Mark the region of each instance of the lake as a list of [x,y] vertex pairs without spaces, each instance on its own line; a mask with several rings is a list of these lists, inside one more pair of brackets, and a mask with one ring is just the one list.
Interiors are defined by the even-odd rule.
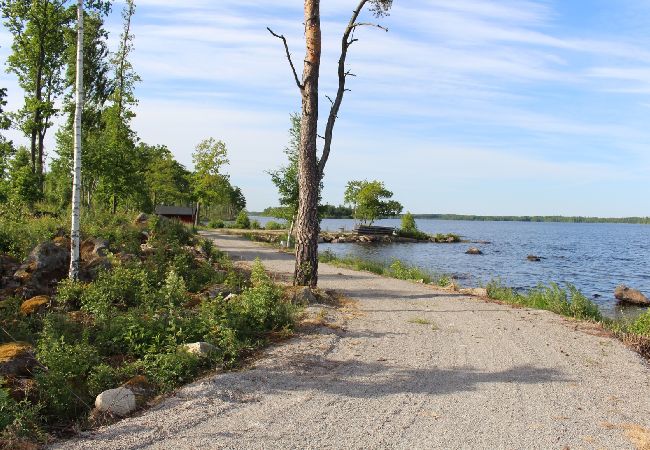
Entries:
[[[350,255],[368,259],[389,262],[394,259],[435,272],[453,275],[463,287],[474,287],[484,285],[492,279],[499,278],[507,285],[520,289],[531,288],[540,283],[571,283],[598,304],[605,314],[612,316],[632,316],[640,313],[638,308],[622,308],[617,306],[613,294],[615,287],[621,283],[637,289],[650,296],[650,226],[630,224],[605,224],[455,221],[424,219],[417,219],[419,230],[429,233],[455,233],[470,241],[489,241],[490,244],[459,243],[451,244],[418,243],[410,244],[321,244],[319,248],[341,256]],[[321,228],[328,231],[351,230],[355,221],[348,219],[324,219]],[[378,220],[374,225],[400,227],[400,219]],[[484,255],[468,255],[464,253],[471,245],[481,249]],[[530,253],[544,258],[539,262],[530,262],[526,258]],[[263,223],[269,219],[257,218]]]

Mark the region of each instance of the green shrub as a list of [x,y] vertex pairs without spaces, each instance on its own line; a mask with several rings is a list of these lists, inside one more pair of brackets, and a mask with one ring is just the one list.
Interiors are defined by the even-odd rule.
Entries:
[[644,336],[650,337],[650,309],[638,317],[636,319],[629,327],[628,331],[632,333]]
[[432,277],[428,273],[416,267],[410,266],[405,264],[399,260],[394,260],[390,266],[388,275],[395,278],[406,280],[421,280],[425,283],[431,283]]
[[[13,399],[7,389],[0,388],[0,442],[3,438],[8,440],[24,438],[39,439],[42,434],[39,424],[38,418],[40,407],[32,404],[27,400],[23,400],[19,402]],[[0,377],[0,386],[3,386],[3,381]]]
[[402,237],[420,240],[429,240],[430,236],[426,233],[422,232],[418,230],[408,230],[401,229],[397,230],[397,232],[398,237]]
[[216,228],[214,229],[220,228],[224,228],[225,226],[225,222],[224,224],[223,220],[217,219],[219,220],[213,220],[209,221],[208,226],[210,228]]
[[243,211],[240,211],[236,218],[235,224],[235,228],[244,229],[249,229],[251,224],[250,220],[246,211],[242,210]]
[[292,326],[297,308],[284,299],[282,289],[270,280],[260,261],[256,260],[252,268],[251,279],[252,286],[246,289],[232,301],[229,302],[228,321],[231,328],[236,331],[241,340],[257,342],[262,341],[267,332],[280,330]]
[[92,313],[97,316],[104,317],[114,308],[123,309],[144,304],[152,291],[147,273],[140,267],[117,266],[111,270],[101,272],[95,281],[85,289],[81,297],[82,309]]
[[142,362],[142,366],[147,377],[152,382],[163,392],[167,392],[184,383],[194,378],[200,369],[205,360],[201,360],[198,356],[189,353],[183,350],[179,350],[169,353],[153,354],[149,354],[145,356]]
[[401,230],[402,230],[406,232],[413,232],[418,231],[417,225],[415,220],[411,213],[409,212],[408,212],[402,216],[401,221]]
[[77,417],[89,410],[89,406],[92,402],[86,382],[89,373],[99,362],[98,351],[85,340],[74,343],[67,342],[64,336],[58,336],[51,328],[46,325],[37,346],[37,357],[39,361],[45,368],[37,373],[35,379],[38,386],[39,399],[43,406],[43,412],[49,423],[56,423]]
[[82,298],[87,288],[87,284],[78,281],[74,281],[66,277],[57,284],[56,297],[57,303],[61,305],[75,309],[78,309],[81,305]]
[[283,230],[287,228],[286,224],[284,224],[274,221],[270,221],[265,224],[265,229],[268,230]]
[[249,228],[253,230],[257,230],[261,229],[261,227],[259,221],[255,220],[252,220],[250,223],[250,224]]
[[6,253],[20,260],[25,259],[36,245],[45,241],[50,240],[55,237],[60,229],[70,229],[66,221],[53,217],[32,217],[22,215],[6,210],[0,211],[0,253]]
[[452,233],[444,234],[438,233],[431,238],[434,242],[439,243],[453,243],[460,242],[462,238],[458,235]]
[[191,229],[178,220],[172,220],[162,217],[156,216],[150,219],[151,234],[149,240],[149,241],[153,246],[160,245],[182,246],[191,244],[193,239]]
[[95,397],[105,390],[116,388],[123,380],[120,379],[120,374],[118,370],[104,363],[102,363],[92,369],[91,373],[89,374],[87,383],[89,395]]

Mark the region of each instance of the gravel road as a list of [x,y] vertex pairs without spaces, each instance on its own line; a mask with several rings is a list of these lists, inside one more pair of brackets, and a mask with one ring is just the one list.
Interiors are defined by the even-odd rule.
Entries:
[[[342,311],[325,311],[338,326],[310,328],[289,341],[272,347],[246,371],[214,374],[182,389],[152,409],[118,423],[53,446],[57,449],[204,449],[231,448],[260,449],[280,448],[311,449],[431,448],[448,449],[650,449],[650,370],[640,357],[595,329],[544,311],[511,308],[409,282],[380,277],[321,264],[319,285],[325,289],[335,289],[356,302]],[[240,238],[212,233],[207,234],[236,260],[250,261],[259,256],[270,271],[286,275],[292,272],[293,261],[290,256]]]

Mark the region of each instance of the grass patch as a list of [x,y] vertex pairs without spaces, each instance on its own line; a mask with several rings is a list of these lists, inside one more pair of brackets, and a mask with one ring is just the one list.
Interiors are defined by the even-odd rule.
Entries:
[[392,278],[415,281],[427,284],[434,284],[443,287],[450,285],[452,281],[451,277],[447,275],[432,273],[413,266],[408,265],[399,260],[394,260],[389,264],[383,262],[368,260],[356,257],[346,256],[340,257],[329,251],[320,252],[319,261],[323,263],[328,263],[339,267],[343,267],[361,271],[365,271]]
[[540,285],[524,293],[519,292],[512,288],[504,286],[499,280],[492,280],[486,287],[489,298],[511,304],[537,309],[548,310],[561,315],[583,320],[590,320],[598,322],[603,321],[603,317],[597,305],[582,294],[575,286],[568,283],[565,290],[553,282],[548,286]]
[[424,318],[419,317],[417,318],[413,318],[408,320],[409,324],[410,323],[421,325],[430,325],[434,324],[430,321]]

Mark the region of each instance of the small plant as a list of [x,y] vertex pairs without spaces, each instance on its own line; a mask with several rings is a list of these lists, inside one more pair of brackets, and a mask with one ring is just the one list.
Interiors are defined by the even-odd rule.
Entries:
[[211,228],[220,229],[225,227],[225,222],[224,224],[223,220],[218,219],[216,220],[212,220],[208,223],[208,227]]
[[235,223],[235,228],[244,229],[249,229],[251,224],[250,220],[246,211],[242,210],[243,211],[240,211],[236,218]]
[[424,318],[423,318],[417,317],[419,318],[413,318],[408,321],[410,323],[422,325],[431,325],[432,323],[432,322]]
[[286,225],[275,221],[270,221],[265,224],[265,229],[268,230],[283,230],[287,228]]
[[250,221],[250,224],[249,228],[253,230],[257,230],[261,229],[261,227],[259,221],[255,220],[251,220],[253,221]]

